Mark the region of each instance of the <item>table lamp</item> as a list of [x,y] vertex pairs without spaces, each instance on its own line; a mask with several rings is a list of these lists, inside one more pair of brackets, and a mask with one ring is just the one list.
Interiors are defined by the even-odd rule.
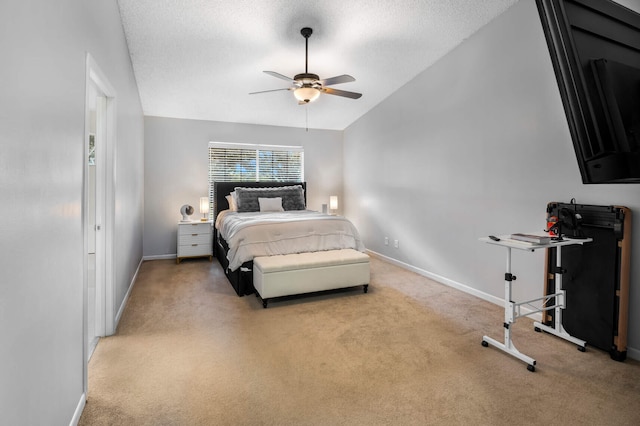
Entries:
[[200,197],[200,211],[203,215],[203,216],[200,221],[207,221],[207,215],[209,212],[209,201],[208,197]]
[[338,208],[338,196],[334,195],[333,194],[330,198],[329,206],[331,214],[336,214],[336,212]]

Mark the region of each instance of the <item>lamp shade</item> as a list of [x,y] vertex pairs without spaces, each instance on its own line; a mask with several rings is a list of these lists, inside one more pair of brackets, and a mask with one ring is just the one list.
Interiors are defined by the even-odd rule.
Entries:
[[338,208],[338,196],[334,195],[330,196],[329,208],[332,210],[337,210]]
[[304,87],[304,86],[294,90],[294,95],[298,101],[307,103],[315,100],[319,97],[320,93],[318,89],[311,87]]
[[208,214],[209,212],[209,201],[208,197],[200,197],[200,213],[204,214]]

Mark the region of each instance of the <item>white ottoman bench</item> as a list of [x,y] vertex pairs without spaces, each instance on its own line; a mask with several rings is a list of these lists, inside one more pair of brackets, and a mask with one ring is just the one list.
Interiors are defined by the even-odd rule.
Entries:
[[350,249],[342,249],[316,252],[257,257],[253,261],[253,282],[257,295],[262,299],[264,308],[266,308],[269,300],[273,298],[363,285],[365,294],[367,292],[370,277],[369,256],[356,250]]

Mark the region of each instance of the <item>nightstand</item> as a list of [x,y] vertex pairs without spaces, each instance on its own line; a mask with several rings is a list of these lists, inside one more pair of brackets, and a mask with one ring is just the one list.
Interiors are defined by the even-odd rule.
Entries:
[[177,249],[177,254],[176,263],[180,263],[183,258],[198,257],[208,257],[211,262],[213,257],[212,246],[212,221],[192,221],[190,222],[178,222]]

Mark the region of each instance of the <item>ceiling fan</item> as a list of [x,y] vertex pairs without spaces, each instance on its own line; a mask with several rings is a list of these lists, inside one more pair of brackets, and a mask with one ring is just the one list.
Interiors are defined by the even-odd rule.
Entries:
[[254,94],[288,90],[286,91],[293,91],[299,105],[304,105],[315,100],[323,93],[355,99],[361,98],[362,94],[343,90],[334,89],[326,86],[356,81],[354,77],[345,74],[326,79],[322,79],[317,75],[312,73],[308,73],[308,40],[313,32],[311,28],[306,27],[301,29],[301,34],[305,39],[305,72],[294,76],[293,78],[288,77],[273,71],[265,71],[263,72],[277,78],[287,81],[292,84],[289,88],[277,89],[249,93]]

